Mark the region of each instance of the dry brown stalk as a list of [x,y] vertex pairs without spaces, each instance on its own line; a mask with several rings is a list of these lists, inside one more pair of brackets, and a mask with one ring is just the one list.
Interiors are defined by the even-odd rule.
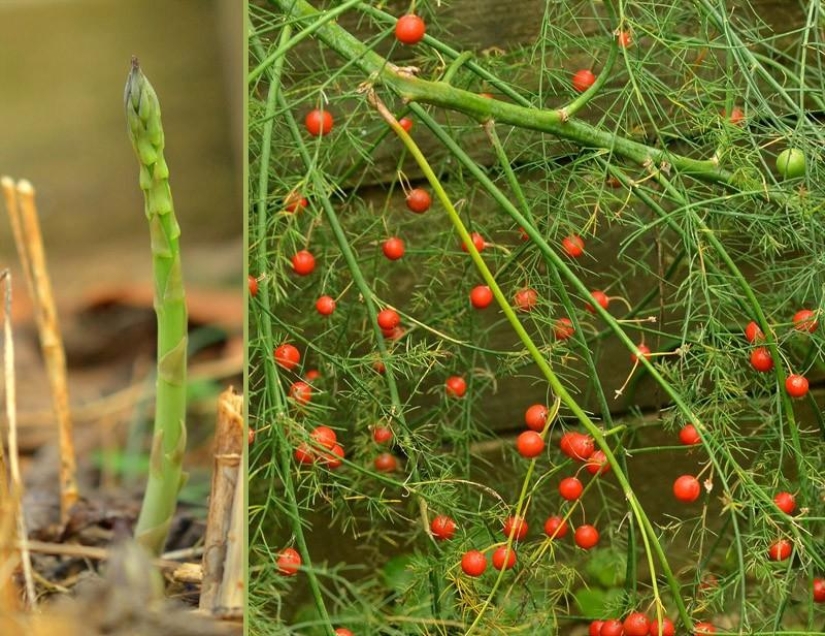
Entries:
[[[237,600],[231,589],[225,589],[224,581],[228,572],[231,577],[237,577],[238,571],[231,572],[227,565],[243,547],[243,535],[233,534],[233,514],[240,498],[242,508],[243,500],[243,482],[241,473],[245,435],[243,417],[243,398],[230,387],[219,396],[211,493],[204,543],[203,568],[203,580],[199,605],[202,610],[224,613],[229,607],[224,604],[227,597],[231,598],[233,603]],[[236,607],[242,607],[242,601]]]
[[57,420],[60,452],[60,502],[61,526],[67,523],[70,510],[78,498],[73,430],[69,403],[65,355],[51,284],[48,274],[35,200],[35,190],[28,180],[20,180],[14,190],[12,179],[3,176],[2,183],[17,249],[33,301],[40,340],[49,379],[55,415]]

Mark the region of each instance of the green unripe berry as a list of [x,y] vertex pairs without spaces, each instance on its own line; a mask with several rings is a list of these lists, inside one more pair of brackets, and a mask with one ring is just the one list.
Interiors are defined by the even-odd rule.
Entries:
[[806,161],[804,153],[800,149],[791,148],[783,151],[777,156],[776,163],[777,170],[785,178],[796,178],[804,175],[806,168]]

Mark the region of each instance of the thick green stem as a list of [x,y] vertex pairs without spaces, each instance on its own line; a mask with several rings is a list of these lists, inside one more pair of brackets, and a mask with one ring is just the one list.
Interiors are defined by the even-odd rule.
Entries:
[[144,191],[146,216],[149,223],[153,261],[155,307],[158,325],[156,413],[147,486],[135,533],[137,541],[157,556],[162,552],[175,511],[178,494],[185,478],[181,467],[186,444],[185,418],[186,407],[187,314],[180,260],[179,239],[180,231],[174,212],[169,181],[169,171],[163,156],[164,140],[159,103],[155,91],[140,69],[137,59],[133,57],[131,71],[125,88],[125,104],[129,135],[140,165],[140,188]]

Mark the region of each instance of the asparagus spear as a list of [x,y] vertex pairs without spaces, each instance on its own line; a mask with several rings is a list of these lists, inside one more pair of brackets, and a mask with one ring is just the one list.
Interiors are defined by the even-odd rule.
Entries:
[[136,540],[153,554],[161,555],[175,510],[178,494],[185,478],[182,472],[182,460],[186,443],[185,415],[186,411],[187,314],[180,260],[179,241],[180,230],[174,212],[169,179],[169,171],[163,156],[164,140],[159,103],[155,91],[141,70],[137,58],[133,57],[124,95],[129,135],[140,165],[139,183],[145,199],[145,213],[149,223],[154,277],[154,302],[158,325],[156,410],[148,482],[135,533]]

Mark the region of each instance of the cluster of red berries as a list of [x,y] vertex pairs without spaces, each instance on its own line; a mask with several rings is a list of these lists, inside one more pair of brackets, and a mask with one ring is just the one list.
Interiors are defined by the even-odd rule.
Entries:
[[[761,344],[765,339],[764,333],[755,321],[750,321],[745,328],[745,337],[749,343],[758,345],[750,351],[750,364],[757,372],[764,373],[770,372],[774,367],[774,361],[769,349]],[[804,309],[797,312],[792,319],[795,331],[805,333],[814,333],[818,327],[815,311]],[[785,386],[786,393],[793,398],[801,398],[808,394],[809,386],[808,380],[801,374],[792,373],[786,377]]]

